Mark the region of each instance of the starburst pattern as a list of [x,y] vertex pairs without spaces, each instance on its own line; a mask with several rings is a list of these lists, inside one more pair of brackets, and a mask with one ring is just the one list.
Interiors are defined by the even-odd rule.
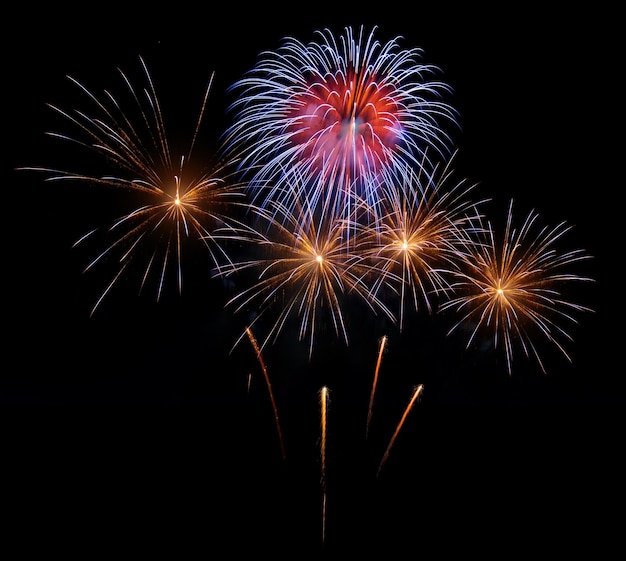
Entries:
[[381,188],[379,192],[387,194],[380,201],[380,211],[372,221],[364,220],[354,225],[357,232],[354,251],[371,261],[372,293],[378,295],[386,288],[399,297],[399,329],[403,327],[406,306],[411,305],[417,311],[423,304],[431,314],[433,310],[432,298],[444,298],[452,292],[450,281],[462,248],[475,222],[469,218],[478,212],[478,208],[484,201],[473,201],[469,196],[475,185],[468,184],[466,180],[457,181],[454,176],[451,158],[445,165],[438,165],[430,172],[425,165],[409,169],[394,182]]
[[591,258],[583,249],[560,251],[557,245],[572,227],[563,222],[553,227],[538,227],[538,213],[531,211],[518,230],[513,224],[513,199],[509,205],[503,240],[498,239],[491,223],[483,224],[479,216],[480,227],[473,230],[478,238],[465,245],[464,259],[454,287],[457,295],[443,304],[442,310],[453,308],[462,314],[461,318],[450,330],[450,334],[462,326],[471,326],[467,347],[485,330],[492,334],[494,347],[502,346],[509,375],[511,375],[515,348],[521,348],[526,357],[534,357],[544,374],[546,369],[541,357],[539,341],[548,342],[553,345],[571,362],[570,357],[564,345],[564,340],[572,340],[571,336],[563,327],[562,322],[577,323],[575,313],[593,310],[587,307],[568,300],[561,289],[574,281],[592,281],[591,278],[568,272],[568,267]]
[[[565,270],[590,257],[582,250],[559,252],[558,246],[569,227],[564,224],[536,231],[538,214],[531,212],[518,230],[513,224],[512,200],[502,241],[471,196],[473,185],[454,179],[452,141],[449,126],[457,127],[456,112],[443,98],[453,90],[436,77],[440,68],[421,63],[422,49],[401,49],[399,36],[383,44],[376,37],[379,28],[347,28],[337,37],[329,28],[316,32],[316,40],[306,43],[287,36],[277,50],[261,52],[258,63],[229,89],[238,96],[229,108],[235,119],[221,137],[221,153],[205,156],[202,171],[192,161],[214,76],[210,77],[186,152],[173,154],[154,82],[143,59],[139,58],[145,82],[138,88],[121,69],[123,98],[107,90],[98,96],[73,77],[69,78],[90,108],[68,110],[49,105],[72,132],[48,134],[80,151],[89,173],[57,167],[19,168],[46,173],[48,182],[68,181],[106,188],[116,193],[126,210],[104,228],[96,228],[78,239],[79,246],[102,234],[103,248],[89,262],[85,271],[112,264],[115,271],[93,307],[92,313],[132,267],[140,270],[140,293],[154,281],[158,301],[172,270],[181,293],[184,259],[190,240],[207,252],[214,277],[232,277],[253,271],[252,281],[226,303],[239,311],[259,313],[248,326],[265,332],[259,352],[295,320],[300,341],[308,338],[310,356],[321,329],[328,327],[348,345],[348,306],[356,300],[404,328],[408,308],[459,312],[462,316],[449,331],[470,327],[468,347],[485,332],[504,353],[509,375],[518,346],[545,371],[539,344],[547,340],[571,361],[563,341],[572,339],[563,324],[577,322],[574,313],[591,310],[568,299],[560,290],[571,281],[592,281]],[[226,248],[230,244],[243,252],[234,258]],[[260,320],[274,314],[269,327]]]
[[302,179],[300,187],[309,191],[307,198],[312,202],[331,198],[334,208],[350,216],[355,195],[366,200],[377,198],[375,188],[382,175],[402,172],[408,166],[420,166],[428,148],[447,155],[451,142],[443,123],[456,123],[456,111],[442,99],[451,90],[446,84],[433,78],[439,71],[437,67],[420,63],[422,51],[416,48],[401,50],[399,37],[383,44],[376,39],[376,26],[367,34],[362,27],[358,35],[348,26],[338,39],[329,29],[317,32],[318,40],[305,44],[289,36],[277,51],[265,51],[253,70],[231,87],[239,96],[230,108],[235,114],[235,120],[224,136],[225,148],[241,157],[240,168],[250,175],[250,187],[258,204],[284,197],[295,197],[281,202],[287,206],[296,204],[302,194],[281,188],[285,180],[285,170],[297,169]]
[[[153,273],[156,278],[157,300],[161,294],[169,264],[174,263],[178,288],[182,291],[182,246],[188,239],[201,240],[216,267],[229,257],[213,232],[237,222],[229,216],[234,205],[243,204],[243,192],[235,182],[230,182],[229,163],[216,164],[207,171],[198,173],[190,164],[192,153],[202,121],[213,79],[212,75],[205,92],[196,126],[187,153],[176,160],[171,153],[158,95],[144,59],[139,58],[147,86],[138,89],[123,71],[119,70],[125,89],[127,105],[107,91],[99,97],[74,78],[69,77],[92,104],[92,111],[79,110],[67,111],[53,105],[49,106],[79,131],[76,136],[49,132],[52,137],[77,145],[100,158],[99,162],[114,173],[88,174],[44,167],[24,168],[48,173],[47,181],[78,181],[91,185],[102,185],[127,195],[125,199],[133,208],[114,221],[105,233],[106,246],[87,266],[85,271],[110,258],[117,262],[117,271],[92,309],[92,314],[107,294],[134,261],[142,261],[141,290]],[[75,245],[83,243],[102,229],[98,228],[81,237]],[[134,114],[141,116],[136,120],[131,119]]]
[[[317,330],[320,326],[331,325],[336,335],[348,343],[349,339],[344,309],[349,299],[355,297],[364,302],[376,313],[382,312],[393,321],[393,315],[381,300],[374,296],[365,281],[369,268],[363,257],[352,250],[353,244],[350,233],[350,222],[338,218],[332,213],[317,213],[305,198],[296,211],[274,200],[266,207],[250,207],[254,214],[255,227],[242,230],[239,239],[253,243],[262,253],[259,258],[237,262],[220,270],[220,275],[227,276],[249,269],[257,271],[256,281],[229,300],[227,306],[235,305],[237,312],[251,308],[259,311],[252,323],[256,323],[268,310],[277,311],[277,317],[260,347],[264,348],[271,340],[275,340],[290,317],[299,317],[298,340],[309,339],[309,355],[313,352]],[[231,240],[236,236],[229,232]]]

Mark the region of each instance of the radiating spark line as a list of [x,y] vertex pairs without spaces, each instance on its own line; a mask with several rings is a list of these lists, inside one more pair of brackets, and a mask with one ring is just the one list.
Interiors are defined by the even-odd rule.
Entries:
[[414,404],[418,397],[422,394],[423,390],[423,384],[417,385],[412,396],[396,428],[384,454],[381,461],[378,469],[377,476],[378,477],[380,473],[383,466],[387,460],[390,452],[406,419]]
[[367,439],[369,431],[371,420],[374,400],[378,379],[379,372],[382,361],[383,353],[386,347],[387,341],[387,336],[385,335],[380,339],[379,350],[378,356],[376,364],[370,397],[368,411],[366,429],[366,439]]
[[253,347],[262,370],[270,398],[277,430],[283,462],[286,458],[286,455],[283,438],[281,427],[279,419],[277,406],[275,400],[268,372],[263,359],[262,354],[255,337],[250,328],[246,327],[246,333]]

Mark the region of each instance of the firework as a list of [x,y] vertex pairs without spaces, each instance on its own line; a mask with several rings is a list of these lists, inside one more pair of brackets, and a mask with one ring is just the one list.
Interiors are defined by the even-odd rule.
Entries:
[[392,436],[383,456],[378,468],[377,477],[380,473],[384,464],[387,460],[390,452],[407,417],[417,399],[422,393],[424,387],[422,383],[415,387],[415,388],[411,398]]
[[[280,189],[286,172],[295,168],[307,181],[301,183],[311,201],[333,199],[337,210],[349,210],[355,194],[367,200],[376,197],[375,187],[381,175],[422,164],[428,148],[442,155],[448,154],[451,141],[443,124],[456,124],[456,111],[442,99],[452,91],[448,85],[434,79],[440,70],[434,66],[421,63],[422,50],[417,48],[402,49],[399,36],[383,44],[376,37],[376,26],[367,34],[362,26],[357,35],[351,27],[346,27],[342,36],[336,37],[330,29],[315,32],[317,40],[305,44],[291,37],[284,38],[279,50],[262,52],[256,66],[230,88],[238,94],[229,109],[236,117],[224,136],[224,148],[241,158],[239,167],[251,176],[250,187],[258,204],[294,193]],[[294,200],[284,200],[285,205],[296,204]]]
[[339,219],[332,212],[316,213],[308,201],[304,200],[295,212],[276,201],[267,209],[250,205],[256,217],[251,219],[256,227],[243,230],[240,239],[252,243],[263,254],[258,258],[237,262],[220,270],[219,275],[228,276],[249,269],[257,271],[255,282],[227,301],[226,306],[236,306],[236,312],[253,309],[259,312],[251,323],[256,324],[270,310],[278,310],[277,318],[260,346],[262,350],[271,340],[275,341],[290,317],[299,317],[299,340],[309,339],[309,355],[312,355],[318,326],[332,325],[335,334],[347,344],[349,340],[344,309],[347,300],[354,297],[368,306],[375,313],[381,312],[394,322],[394,316],[381,300],[374,296],[364,280],[368,272],[363,258],[352,251],[352,241],[349,231],[350,223]]
[[417,312],[422,302],[431,314],[433,307],[431,300],[433,296],[447,295],[451,290],[450,284],[451,272],[459,258],[459,248],[464,246],[473,225],[472,217],[484,201],[473,201],[468,197],[475,185],[470,185],[464,180],[451,182],[454,172],[451,158],[445,166],[437,165],[429,172],[424,164],[415,169],[407,169],[401,176],[380,187],[379,191],[382,195],[377,204],[378,210],[371,220],[361,220],[353,225],[356,232],[354,250],[372,263],[372,292],[377,295],[386,287],[391,289],[391,293],[399,296],[398,324],[401,332],[404,324],[405,309],[410,301]]
[[375,393],[377,385],[380,368],[382,361],[383,353],[386,347],[387,341],[387,336],[383,336],[380,341],[379,347],[379,351],[375,369],[371,392],[370,395],[366,427],[366,438],[368,437],[371,420]]
[[[79,181],[87,184],[104,186],[124,193],[132,209],[113,222],[105,234],[106,248],[87,265],[85,271],[106,260],[114,259],[117,264],[117,272],[92,309],[92,315],[105,296],[133,261],[142,259],[141,289],[153,273],[157,278],[157,300],[161,294],[167,270],[173,262],[179,291],[182,290],[182,246],[191,237],[207,249],[215,267],[228,260],[228,255],[213,233],[229,224],[229,211],[244,195],[235,183],[229,183],[229,163],[217,164],[204,173],[194,171],[190,163],[205,111],[214,75],[212,74],[206,88],[191,141],[185,154],[175,159],[170,148],[160,104],[153,81],[144,60],[139,57],[146,84],[143,88],[136,87],[122,70],[118,69],[124,85],[124,98],[116,97],[106,91],[99,97],[74,78],[69,78],[91,105],[91,110],[65,110],[53,105],[49,106],[78,131],[75,136],[58,133],[47,133],[52,137],[68,142],[96,155],[108,173],[99,174],[75,172],[43,167],[20,168],[48,173],[47,181]],[[96,235],[98,228],[81,237],[75,246]]]
[[551,228],[538,226],[538,213],[530,211],[519,230],[513,225],[513,199],[508,208],[504,237],[501,241],[497,239],[491,222],[484,227],[479,217],[480,227],[473,231],[478,239],[466,244],[462,268],[456,272],[455,295],[442,306],[442,310],[453,308],[462,313],[461,319],[449,330],[450,334],[461,326],[471,326],[467,347],[477,338],[480,331],[485,330],[493,336],[494,348],[502,344],[509,376],[512,371],[514,349],[519,345],[526,357],[534,357],[542,371],[546,372],[535,338],[539,337],[555,346],[570,362],[571,359],[562,343],[563,339],[572,340],[571,335],[561,326],[560,321],[577,323],[574,313],[592,310],[588,307],[566,300],[560,288],[574,281],[592,281],[593,279],[567,272],[566,268],[591,257],[582,249],[560,252],[556,245],[572,227],[563,222]]
[[278,411],[271,385],[268,372],[260,349],[256,339],[250,328],[248,326],[245,331],[255,351],[258,360],[261,367],[268,390],[271,402],[278,434],[282,457],[285,461],[286,455],[280,422],[279,420]]
[[327,417],[329,397],[329,389],[325,386],[320,390],[321,428],[320,447],[321,469],[322,506],[322,543],[325,539],[326,520],[327,504],[326,481],[326,451],[327,429]]

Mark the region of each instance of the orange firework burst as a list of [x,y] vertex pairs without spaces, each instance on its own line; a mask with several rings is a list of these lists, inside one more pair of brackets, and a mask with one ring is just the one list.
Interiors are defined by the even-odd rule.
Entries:
[[299,340],[309,337],[309,355],[313,352],[316,330],[319,325],[332,325],[336,334],[348,344],[349,339],[344,313],[345,300],[354,295],[376,313],[382,311],[391,321],[396,319],[383,302],[374,295],[364,281],[368,268],[361,256],[353,252],[349,223],[339,219],[331,212],[316,212],[306,199],[295,212],[275,201],[267,208],[249,206],[256,215],[255,228],[243,230],[240,239],[251,242],[264,252],[260,258],[235,263],[229,268],[222,268],[218,274],[229,275],[249,268],[259,271],[256,282],[231,298],[226,305],[237,305],[236,312],[253,307],[260,312],[253,322],[257,322],[270,309],[278,308],[278,315],[260,347],[264,348],[271,339],[275,340],[289,318],[296,315],[299,319]]
[[450,272],[459,257],[459,250],[473,225],[467,213],[476,212],[480,203],[467,198],[474,185],[468,185],[464,180],[449,185],[453,172],[451,159],[444,167],[436,166],[430,173],[424,165],[415,170],[409,169],[399,178],[381,186],[380,192],[386,195],[379,200],[373,219],[355,224],[356,236],[355,251],[372,261],[372,292],[377,295],[385,285],[399,296],[399,327],[402,331],[407,301],[411,301],[416,311],[422,302],[432,313],[431,298],[450,291]]
[[[125,103],[108,92],[98,97],[74,78],[69,77],[93,106],[92,111],[76,110],[70,112],[51,105],[52,109],[78,130],[77,136],[49,132],[52,137],[73,143],[96,155],[108,172],[100,174],[75,172],[43,167],[19,168],[49,173],[48,181],[71,180],[108,187],[127,194],[133,209],[114,221],[105,234],[114,238],[106,241],[106,249],[90,262],[85,271],[114,256],[117,272],[92,309],[92,313],[134,260],[142,260],[141,288],[153,273],[157,278],[157,300],[161,293],[170,262],[174,263],[179,291],[182,290],[182,245],[192,237],[208,250],[214,267],[229,260],[216,232],[236,221],[229,218],[229,212],[243,195],[238,185],[229,182],[229,163],[217,165],[202,174],[190,169],[190,159],[200,129],[213,79],[213,74],[206,88],[197,122],[187,153],[179,158],[173,157],[167,137],[160,103],[150,74],[144,60],[139,58],[147,85],[141,89],[135,88],[125,73],[120,70],[126,93]],[[93,237],[100,229],[96,229],[81,237],[75,245]]]
[[453,308],[464,315],[450,330],[449,334],[464,325],[472,325],[468,348],[482,328],[492,332],[495,347],[503,345],[508,374],[512,372],[514,348],[519,345],[527,357],[533,356],[545,374],[546,370],[535,341],[537,335],[555,345],[568,360],[572,361],[562,342],[563,338],[571,340],[571,336],[560,324],[561,320],[577,323],[574,312],[593,311],[588,307],[569,301],[561,294],[560,287],[573,281],[592,281],[593,279],[566,272],[563,268],[590,258],[582,249],[560,252],[555,245],[572,228],[563,222],[552,228],[543,227],[536,233],[538,213],[531,211],[518,231],[513,224],[513,199],[508,208],[505,232],[502,242],[497,241],[491,222],[484,227],[479,217],[480,226],[473,231],[480,239],[466,244],[462,262],[462,269],[456,272],[458,280],[454,287],[458,294],[442,305],[441,310]]

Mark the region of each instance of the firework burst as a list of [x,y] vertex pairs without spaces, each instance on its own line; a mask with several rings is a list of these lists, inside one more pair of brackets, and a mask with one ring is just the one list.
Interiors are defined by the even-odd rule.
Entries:
[[227,306],[235,305],[237,312],[247,309],[253,309],[259,312],[252,323],[258,322],[268,309],[279,308],[278,317],[260,346],[261,350],[281,332],[289,317],[299,317],[299,341],[309,337],[309,355],[313,353],[317,326],[332,325],[336,334],[348,344],[349,340],[344,309],[347,300],[354,297],[366,303],[374,313],[382,312],[394,322],[394,316],[381,300],[373,294],[365,282],[369,267],[363,258],[352,250],[351,223],[340,219],[331,212],[317,212],[305,198],[296,211],[274,200],[266,207],[249,206],[254,215],[254,228],[242,229],[240,239],[252,244],[263,253],[258,259],[236,262],[230,267],[224,267],[218,272],[225,277],[251,268],[258,272],[255,282],[226,302]]
[[385,196],[377,203],[379,210],[371,221],[361,219],[360,223],[355,224],[355,251],[372,263],[372,293],[379,295],[384,287],[391,288],[391,292],[399,297],[399,329],[403,327],[406,306],[411,304],[417,312],[423,302],[430,314],[433,310],[432,298],[451,293],[450,278],[473,225],[471,218],[482,203],[473,201],[468,196],[475,186],[469,184],[464,180],[453,182],[454,171],[451,158],[445,166],[436,165],[432,171],[427,171],[427,165],[409,169],[400,177],[379,189]]
[[[251,174],[250,188],[254,190],[255,202],[261,205],[280,196],[303,195],[282,189],[284,170],[296,169],[304,179],[301,186],[311,201],[333,198],[335,208],[350,215],[353,195],[366,199],[376,199],[375,187],[383,174],[401,172],[408,166],[421,166],[427,149],[434,149],[441,154],[449,154],[450,140],[441,122],[456,124],[456,112],[443,99],[443,95],[450,92],[449,86],[432,78],[440,71],[437,67],[420,63],[422,51],[416,48],[401,50],[398,37],[384,44],[376,40],[376,26],[367,34],[362,27],[357,36],[349,26],[341,37],[335,37],[329,29],[316,32],[319,40],[305,44],[293,38],[287,38],[276,52],[266,51],[252,70],[230,88],[240,93],[229,109],[235,112],[235,120],[224,136],[224,149],[241,157],[240,168]],[[293,200],[285,200],[284,205],[298,204]],[[269,190],[257,188],[272,185]]]
[[[86,97],[92,105],[91,111],[78,110],[67,111],[53,105],[49,106],[79,132],[74,136],[57,133],[47,133],[52,137],[77,145],[98,157],[113,173],[98,175],[41,167],[20,168],[48,173],[47,181],[71,180],[108,187],[126,193],[133,209],[113,222],[105,234],[106,248],[89,263],[85,270],[89,270],[99,263],[111,259],[117,264],[117,271],[92,309],[92,314],[133,261],[142,260],[141,290],[153,274],[157,279],[157,300],[161,295],[167,271],[174,264],[178,287],[182,291],[182,246],[190,238],[201,240],[216,267],[229,258],[213,232],[229,226],[229,212],[244,196],[236,183],[229,183],[229,163],[217,164],[207,172],[198,172],[190,166],[191,156],[200,129],[213,79],[213,74],[207,85],[193,135],[186,154],[174,159],[170,148],[160,104],[153,81],[144,60],[139,57],[146,85],[139,90],[123,71],[119,70],[125,89],[127,105],[106,90],[99,98],[73,77],[68,78]],[[99,227],[80,238],[75,245],[80,244],[100,231]]]
[[442,310],[453,308],[462,313],[461,319],[450,329],[449,334],[463,326],[472,326],[467,344],[468,348],[483,329],[492,334],[495,348],[502,344],[509,376],[512,372],[514,349],[519,346],[527,357],[534,357],[542,371],[546,372],[535,337],[553,344],[570,362],[570,357],[562,341],[573,339],[561,325],[561,320],[576,324],[575,312],[593,311],[587,307],[567,300],[559,288],[574,281],[592,281],[593,279],[566,272],[565,268],[591,258],[583,249],[560,252],[556,245],[572,227],[563,222],[552,228],[538,226],[538,213],[530,211],[519,230],[513,225],[513,199],[509,205],[504,236],[501,242],[496,237],[491,223],[482,224],[473,231],[480,238],[466,245],[461,270],[456,271],[455,296],[443,304]]

